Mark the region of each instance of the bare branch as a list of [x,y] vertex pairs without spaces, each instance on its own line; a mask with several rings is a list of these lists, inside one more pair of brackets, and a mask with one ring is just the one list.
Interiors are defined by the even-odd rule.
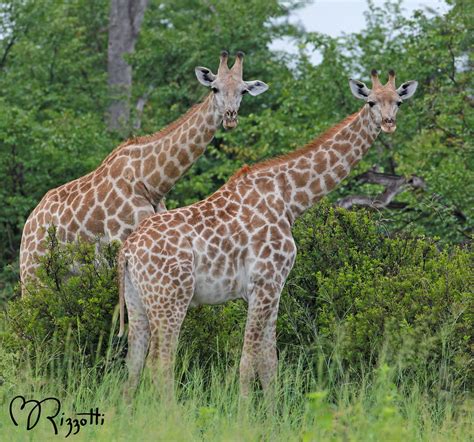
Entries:
[[395,197],[409,187],[413,189],[426,189],[426,184],[423,178],[413,175],[409,178],[402,176],[382,173],[371,170],[360,175],[355,178],[358,182],[363,183],[376,184],[384,186],[385,190],[381,193],[373,197],[364,195],[352,195],[341,199],[336,202],[337,206],[350,209],[354,206],[362,206],[376,208],[385,208],[390,205]]
[[136,113],[135,118],[133,124],[133,128],[136,129],[140,129],[141,127],[141,120],[144,108],[151,94],[155,88],[154,84],[150,85],[146,92],[138,99],[135,107],[136,109]]
[[379,137],[378,141],[388,150],[390,154],[388,159],[389,163],[390,173],[395,174],[397,165],[393,156],[393,145],[391,141],[386,141],[383,137]]
[[9,53],[16,41],[16,36],[13,36],[7,44],[5,48],[4,52],[0,60],[0,69],[3,69],[5,66],[7,58]]

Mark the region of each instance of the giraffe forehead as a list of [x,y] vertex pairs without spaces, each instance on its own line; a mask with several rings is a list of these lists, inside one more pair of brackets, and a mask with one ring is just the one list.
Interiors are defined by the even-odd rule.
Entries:
[[400,98],[397,92],[391,87],[381,87],[383,88],[378,88],[373,91],[371,95],[376,99],[376,100],[385,102],[398,101]]
[[243,86],[243,82],[242,78],[238,75],[234,73],[232,74],[225,74],[217,78],[214,82],[215,85],[218,86],[222,87],[229,91],[239,89]]

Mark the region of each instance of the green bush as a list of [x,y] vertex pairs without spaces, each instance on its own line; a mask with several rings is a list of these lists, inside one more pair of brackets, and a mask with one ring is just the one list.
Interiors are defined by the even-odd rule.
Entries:
[[360,362],[375,364],[382,349],[389,363],[401,363],[407,375],[428,368],[439,369],[445,364],[442,374],[447,384],[473,381],[472,363],[473,285],[472,271],[473,251],[457,247],[439,250],[434,239],[385,236],[382,224],[377,225],[366,211],[351,212],[333,207],[324,202],[311,210],[296,223],[294,230],[298,251],[296,263],[284,290],[279,318],[279,344],[290,352],[299,354],[302,347],[314,354],[321,352],[337,359],[344,368],[360,367]]
[[27,295],[8,302],[7,319],[9,326],[9,332],[4,333],[4,341],[12,348],[21,348],[28,351],[34,358],[46,346],[53,346],[58,355],[79,356],[81,363],[88,365],[95,363],[107,350],[107,341],[111,335],[112,319],[117,300],[117,291],[116,256],[119,245],[115,243],[107,244],[78,242],[65,245],[58,242],[55,229],[51,228],[48,233],[48,250],[45,256],[39,258],[41,264],[38,271],[38,281],[26,286]]

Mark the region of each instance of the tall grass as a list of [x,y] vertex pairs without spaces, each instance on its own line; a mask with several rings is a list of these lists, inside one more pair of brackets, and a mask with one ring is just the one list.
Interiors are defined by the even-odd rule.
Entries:
[[122,388],[126,375],[122,360],[113,357],[117,352],[110,339],[108,357],[98,360],[93,368],[84,368],[80,354],[57,355],[50,345],[35,353],[34,365],[28,357],[17,359],[16,367],[3,358],[4,381],[0,389],[0,440],[52,440],[66,436],[67,427],[59,427],[59,436],[54,436],[51,423],[44,417],[32,431],[26,431],[24,425],[25,413],[19,417],[20,427],[15,427],[9,417],[9,402],[18,394],[38,400],[51,396],[59,398],[66,417],[98,407],[105,419],[103,426],[84,426],[77,435],[69,436],[75,440],[98,441],[128,440],[133,441],[163,440],[190,441],[198,440],[213,441],[414,441],[466,441],[474,438],[472,400],[447,389],[443,378],[435,385],[431,366],[415,380],[404,378],[402,363],[392,367],[385,364],[382,351],[376,366],[358,372],[364,373],[356,379],[337,362],[337,353],[327,357],[322,354],[311,364],[304,352],[298,362],[289,362],[283,353],[280,357],[279,375],[275,395],[270,399],[265,399],[257,387],[253,397],[244,402],[239,396],[238,377],[238,361],[222,358],[206,369],[197,366],[185,349],[181,349],[176,368],[176,400],[171,402],[162,401],[152,382],[153,373],[146,370],[133,404],[128,406],[122,399]]

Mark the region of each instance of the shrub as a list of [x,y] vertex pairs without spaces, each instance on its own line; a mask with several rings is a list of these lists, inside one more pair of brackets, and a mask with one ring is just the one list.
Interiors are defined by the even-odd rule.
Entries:
[[[295,224],[294,233],[298,248],[297,260],[283,293],[278,325],[280,346],[286,347],[288,351],[299,354],[302,348],[314,354],[321,352],[336,359],[345,368],[360,367],[360,362],[374,364],[382,347],[389,363],[401,363],[406,375],[429,368],[443,369],[438,375],[445,376],[445,386],[454,382],[462,384],[473,380],[472,364],[473,284],[472,271],[473,251],[456,247],[439,250],[434,239],[387,236],[371,218],[370,213],[362,210],[353,212],[335,208],[324,202],[311,210]],[[334,342],[338,342],[338,348],[334,348]]]
[[27,295],[9,302],[7,316],[10,332],[9,338],[3,336],[10,346],[27,350],[34,357],[45,346],[53,347],[59,355],[79,356],[82,364],[91,365],[107,351],[107,341],[111,332],[112,318],[117,301],[117,293],[116,256],[119,245],[115,242],[110,244],[88,243],[81,241],[64,245],[57,240],[55,228],[48,230],[47,253],[39,259],[38,281],[26,286]]

